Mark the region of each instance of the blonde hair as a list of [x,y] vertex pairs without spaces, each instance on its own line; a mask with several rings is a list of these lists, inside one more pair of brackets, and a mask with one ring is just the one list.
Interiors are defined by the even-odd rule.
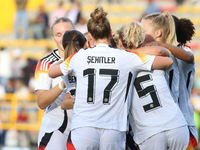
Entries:
[[86,40],[89,40],[88,32],[85,32],[83,35],[85,36]]
[[63,17],[59,17],[61,18],[56,18],[56,20],[52,23],[50,27],[51,35],[53,35],[53,29],[54,25],[58,24],[59,23],[64,22],[69,23],[70,26],[71,24],[72,29],[75,29],[75,27],[71,20],[69,18]]
[[168,12],[165,12],[161,13],[156,13],[150,14],[142,18],[144,20],[151,20],[151,25],[153,26],[154,30],[155,31],[159,29],[162,31],[163,39],[166,43],[172,45],[177,46],[177,41],[175,28],[175,24],[173,19],[170,13]]
[[110,34],[111,27],[109,22],[107,18],[106,19],[107,13],[105,12],[104,11],[103,7],[100,6],[96,8],[90,15],[91,18],[89,20],[87,24],[88,32],[90,32],[94,39],[96,40],[100,39],[109,38]]
[[125,25],[118,31],[119,37],[119,38],[122,42],[123,46],[126,48],[136,48],[140,47],[140,46],[144,41],[145,37],[143,27],[140,22],[135,21],[131,21],[133,22],[130,22]]

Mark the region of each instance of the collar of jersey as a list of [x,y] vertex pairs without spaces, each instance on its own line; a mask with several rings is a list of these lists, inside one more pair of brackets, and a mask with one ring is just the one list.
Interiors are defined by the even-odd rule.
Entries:
[[107,44],[101,43],[95,46],[97,47],[101,47],[106,48],[110,46]]
[[54,56],[58,58],[58,59],[62,59],[59,54],[58,51],[58,49],[57,49],[53,50],[53,52]]

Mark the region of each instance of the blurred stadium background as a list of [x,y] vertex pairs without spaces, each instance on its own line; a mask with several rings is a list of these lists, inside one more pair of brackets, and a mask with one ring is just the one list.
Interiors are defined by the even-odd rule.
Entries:
[[[22,38],[16,39],[14,32],[14,20],[16,9],[15,0],[0,0],[0,47],[6,50],[11,56],[13,60],[16,54],[16,49],[20,50],[19,54],[21,59],[28,60],[28,59],[37,61],[43,57],[47,53],[47,49],[51,50],[57,47],[51,39],[51,36],[38,40],[33,38],[33,32],[31,25],[37,14],[40,6],[44,7],[45,12],[49,15],[56,9],[59,2],[58,0],[28,0],[27,9],[29,24],[28,32],[29,38],[24,41]],[[5,150],[11,149],[6,143],[6,134],[11,130],[29,133],[28,134],[29,140],[29,144],[24,146],[17,146],[11,147],[19,150],[24,149],[36,149],[37,136],[43,114],[43,110],[40,110],[37,106],[36,99],[33,90],[29,90],[29,93],[16,93],[16,92],[0,94],[0,149]],[[194,88],[191,99],[194,107],[195,116],[195,120],[198,130],[200,129],[200,91],[200,54],[200,0],[185,0],[181,5],[177,5],[176,0],[155,0],[161,11],[168,11],[172,14],[180,18],[189,18],[194,23],[196,30],[196,34],[192,41],[187,45],[191,46],[195,53],[196,69]],[[104,7],[104,10],[108,12],[108,17],[110,21],[113,31],[117,30],[122,26],[132,20],[139,20],[144,12],[147,4],[147,0],[122,0],[117,2],[104,0],[95,1],[91,0],[79,0],[81,13],[86,22],[89,18],[91,13],[95,7],[100,5]],[[28,117],[25,123],[18,122],[18,117],[22,109],[25,109]],[[66,0],[62,0],[64,10],[69,11],[72,7],[72,1]],[[22,32],[23,28],[19,31]],[[11,135],[10,138],[14,138]]]

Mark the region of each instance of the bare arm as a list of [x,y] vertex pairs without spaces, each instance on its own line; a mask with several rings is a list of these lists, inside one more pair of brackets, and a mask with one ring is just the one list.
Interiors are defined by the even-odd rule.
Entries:
[[133,51],[142,53],[150,55],[163,56],[165,56],[169,57],[169,53],[170,54],[168,50],[166,48],[159,46],[144,46],[146,47],[141,47],[133,50]]
[[152,65],[152,69],[162,69],[166,70],[170,68],[173,63],[173,61],[170,57],[156,56]]
[[51,66],[51,68],[50,68],[48,73],[49,77],[53,78],[63,75],[60,68],[60,64],[64,61],[60,61],[56,63]]
[[158,45],[166,48],[170,50],[173,55],[179,59],[184,61],[188,63],[193,63],[194,61],[194,55],[191,53],[186,51],[181,48],[174,46],[164,43],[160,42],[156,42]]
[[[37,103],[40,109],[44,109],[56,100],[56,99],[62,92],[62,91],[59,87],[59,85],[56,85],[55,87],[49,90],[38,90],[36,91]],[[63,81],[61,83],[62,88],[63,87],[65,87],[65,85]]]
[[160,45],[167,48],[171,51],[174,56],[188,63],[193,63],[194,61],[194,55],[191,53],[186,51],[181,48],[174,46],[164,43],[160,43]]
[[72,98],[70,94],[68,93],[67,93],[61,104],[61,109],[65,110],[66,109],[73,109],[74,103],[75,98]]

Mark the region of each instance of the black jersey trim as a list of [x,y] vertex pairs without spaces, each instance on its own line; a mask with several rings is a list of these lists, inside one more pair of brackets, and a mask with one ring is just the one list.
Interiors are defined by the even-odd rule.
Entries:
[[130,85],[132,80],[133,75],[130,71],[129,73],[127,85],[127,88],[125,96],[125,103],[129,92]]
[[65,130],[67,126],[68,122],[67,112],[68,111],[64,110],[64,120],[61,126],[58,130],[62,133],[64,133]]
[[56,50],[52,50],[54,51],[40,60],[41,61],[43,61],[47,63],[55,63],[53,62],[58,61],[62,58],[56,53],[58,50],[57,48]]
[[190,79],[192,71],[191,70],[188,74],[188,76],[186,84],[186,88],[188,89],[190,81]]
[[53,55],[59,59],[61,59],[61,57],[55,52],[59,50],[57,49],[55,49],[55,51],[54,49],[52,53],[55,54]]
[[45,149],[50,140],[53,133],[53,132],[49,133],[45,133],[44,137],[43,135],[41,142],[40,140],[39,148],[37,149],[41,150]]

